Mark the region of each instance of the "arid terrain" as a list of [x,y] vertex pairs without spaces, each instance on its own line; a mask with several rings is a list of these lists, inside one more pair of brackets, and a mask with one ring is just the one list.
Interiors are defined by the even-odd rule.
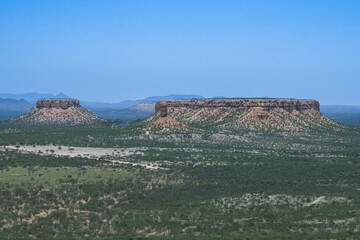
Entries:
[[50,121],[58,118],[53,108],[60,110],[68,106],[45,106],[53,113],[46,123],[25,114],[26,122],[39,121],[31,125],[16,121],[1,122],[0,127],[0,213],[0,238],[21,239],[23,235],[35,239],[120,239],[139,238],[162,239],[247,239],[356,239],[360,233],[360,202],[360,170],[359,149],[360,133],[359,128],[342,125],[321,114],[318,103],[312,100],[246,100],[246,104],[239,100],[187,100],[159,102],[154,115],[146,119],[129,123],[125,128],[114,122],[100,121],[72,124],[73,118],[65,124]]

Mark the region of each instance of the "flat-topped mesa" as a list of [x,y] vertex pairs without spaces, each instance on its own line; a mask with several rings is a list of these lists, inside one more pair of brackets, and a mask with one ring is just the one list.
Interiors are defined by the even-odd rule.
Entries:
[[262,111],[270,111],[271,109],[280,108],[285,110],[290,113],[295,110],[301,112],[312,109],[320,112],[320,106],[319,102],[315,100],[301,99],[294,99],[272,98],[267,99],[263,98],[235,98],[233,99],[195,99],[183,100],[161,101],[156,103],[155,107],[156,113],[160,113],[160,117],[165,117],[168,115],[169,109],[184,108],[190,109],[211,108],[229,108],[243,110],[253,108],[261,108]]
[[40,109],[45,108],[49,108],[49,109],[53,108],[60,109],[67,109],[71,107],[81,107],[80,104],[79,100],[75,99],[57,99],[53,98],[55,99],[38,99],[36,103],[36,108]]
[[71,125],[86,124],[98,122],[102,122],[103,120],[91,112],[81,106],[79,100],[75,99],[57,98],[52,99],[38,99],[36,103],[36,107],[33,108],[28,112],[16,118],[12,119],[13,122],[18,122],[22,124],[38,125],[39,124],[62,124]]

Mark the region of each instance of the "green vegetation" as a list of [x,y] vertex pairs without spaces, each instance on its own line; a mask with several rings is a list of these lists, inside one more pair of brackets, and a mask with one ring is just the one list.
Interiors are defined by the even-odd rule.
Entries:
[[0,109],[0,121],[4,121],[10,119],[21,115],[25,113],[25,111],[1,111]]
[[[0,125],[0,146],[19,146],[12,149],[0,147],[0,239],[140,239],[144,238],[157,239],[247,239],[357,239],[360,234],[360,150],[360,132],[358,128],[324,129],[307,132],[254,132],[244,131],[219,133],[210,131],[203,133],[145,133],[141,128],[142,122],[136,122],[125,128],[119,128],[110,123],[99,125],[71,127],[24,127],[6,124]],[[58,156],[60,151],[76,152],[79,147],[92,147],[111,148],[112,153],[98,158],[79,156]],[[37,145],[54,145],[54,151],[27,152],[20,150],[24,144],[37,150]],[[158,169],[145,168],[144,164],[157,164]]]

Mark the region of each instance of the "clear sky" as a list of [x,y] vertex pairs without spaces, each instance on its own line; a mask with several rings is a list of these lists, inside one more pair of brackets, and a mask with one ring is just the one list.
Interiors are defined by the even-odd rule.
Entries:
[[235,96],[254,97],[258,96],[308,98],[318,99],[322,104],[345,104],[360,105],[360,0],[304,0],[300,1],[278,0],[156,0],[76,1],[0,0],[0,93],[20,93],[29,92],[56,93],[60,92],[84,100],[115,102],[127,99],[137,99],[154,95],[181,94],[198,94],[206,97],[219,96]]

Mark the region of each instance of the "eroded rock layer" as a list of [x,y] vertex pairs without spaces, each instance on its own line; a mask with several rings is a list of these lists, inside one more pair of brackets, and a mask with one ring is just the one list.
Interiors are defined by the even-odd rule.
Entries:
[[184,100],[162,101],[156,103],[155,110],[155,114],[147,120],[148,124],[148,130],[157,129],[197,130],[228,131],[245,129],[254,130],[268,130],[272,129],[283,130],[292,130],[296,131],[316,127],[326,127],[330,125],[335,126],[335,122],[320,113],[320,105],[318,101],[314,100],[290,99],[274,99],[260,98],[256,99],[244,98],[232,99],[194,99]]
[[32,108],[29,112],[16,118],[11,121],[18,122],[28,124],[66,124],[73,125],[93,123],[99,121],[103,121],[98,116],[91,112],[81,106],[79,100],[75,99],[39,99],[36,103],[36,107]]
[[285,99],[253,99],[239,98],[237,99],[193,99],[185,100],[163,101],[156,103],[155,108],[156,112],[160,113],[162,117],[166,117],[168,112],[178,108],[198,109],[203,108],[232,108],[241,110],[253,108],[260,108],[264,111],[270,111],[271,109],[278,108],[286,110],[288,112],[292,112],[295,110],[301,112],[312,109],[319,111],[320,109],[320,105],[318,101],[314,100]]
[[38,99],[36,103],[36,108],[42,109],[43,108],[50,108],[63,109],[67,109],[71,107],[81,107],[80,104],[79,100],[75,99]]

